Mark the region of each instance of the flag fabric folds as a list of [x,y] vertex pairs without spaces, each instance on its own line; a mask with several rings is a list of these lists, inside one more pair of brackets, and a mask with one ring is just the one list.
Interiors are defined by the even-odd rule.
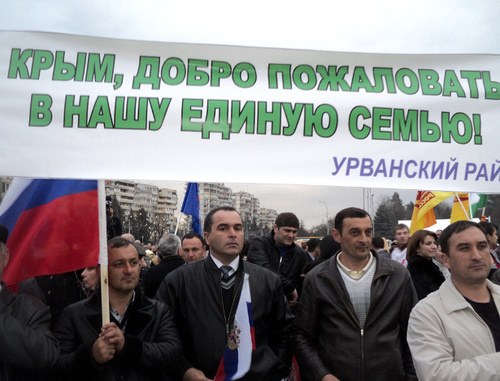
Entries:
[[235,316],[233,325],[220,363],[214,381],[230,381],[241,378],[250,370],[252,352],[255,348],[255,339],[251,305],[251,299],[249,283],[249,274],[245,274],[241,294]]
[[457,221],[464,220],[469,220],[471,219],[469,215],[470,211],[469,210],[469,193],[456,193],[454,197],[454,202],[450,218],[450,224],[451,224]]
[[10,261],[3,274],[3,279],[6,284],[15,287],[21,281],[35,276],[64,273],[96,265],[98,261],[99,249],[98,202],[97,181],[77,180],[57,180],[16,178],[12,183],[0,206],[0,222],[8,228],[10,233],[7,245],[10,251]]
[[480,208],[485,208],[486,206],[487,200],[487,196],[488,195],[484,194],[471,193],[470,195],[471,213],[472,217],[474,217],[476,213],[476,211]]
[[412,217],[410,229],[410,234],[412,234],[416,231],[436,224],[436,220],[433,208],[441,202],[454,195],[454,192],[440,192],[422,191],[418,191]]
[[192,219],[191,226],[193,232],[200,234],[202,234],[200,213],[199,196],[199,192],[198,183],[188,183],[186,192],[181,209],[181,212],[188,215],[191,215]]
[[459,193],[455,195],[453,208],[450,219],[450,223],[452,223],[461,220],[471,220],[474,216],[479,208],[485,208],[487,200],[487,195],[483,194],[471,193]]

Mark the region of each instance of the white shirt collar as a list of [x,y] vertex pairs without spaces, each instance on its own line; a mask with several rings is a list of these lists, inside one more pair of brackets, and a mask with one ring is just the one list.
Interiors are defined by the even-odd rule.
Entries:
[[[229,275],[231,275],[235,272],[236,272],[239,266],[239,261],[240,259],[238,255],[229,265],[232,269],[229,273]],[[220,269],[221,266],[223,266],[223,263],[221,262],[216,258],[212,255],[210,253],[210,256],[218,268]]]

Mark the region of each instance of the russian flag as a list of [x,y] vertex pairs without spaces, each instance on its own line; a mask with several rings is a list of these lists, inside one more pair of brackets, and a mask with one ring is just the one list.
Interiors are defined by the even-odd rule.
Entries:
[[20,281],[36,276],[63,273],[96,265],[99,257],[99,241],[98,186],[97,181],[89,180],[57,180],[16,178],[12,183],[0,206],[0,223],[6,226],[10,233],[7,245],[10,251],[10,260],[3,274],[4,282],[15,289]]
[[255,339],[250,290],[249,283],[249,274],[245,273],[242,290],[230,335],[217,371],[214,381],[231,381],[241,378],[249,371],[251,364],[252,351],[255,350]]

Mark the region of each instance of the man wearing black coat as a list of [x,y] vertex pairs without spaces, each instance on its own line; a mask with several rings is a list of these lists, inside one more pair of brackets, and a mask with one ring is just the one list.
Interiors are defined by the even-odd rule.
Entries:
[[292,213],[281,213],[276,219],[273,230],[268,235],[254,238],[250,245],[247,256],[248,261],[269,269],[279,276],[285,293],[288,299],[291,308],[295,307],[298,300],[298,291],[300,280],[307,262],[307,255],[304,250],[294,243],[299,227],[299,219]]
[[409,316],[417,298],[409,273],[401,264],[370,251],[373,231],[371,216],[365,211],[357,208],[346,208],[335,216],[335,227],[332,232],[333,237],[341,246],[341,251],[309,272],[305,279],[301,301],[294,323],[294,332],[292,337],[295,353],[303,379],[318,381],[388,381],[413,381],[417,379],[406,337]]
[[108,241],[110,322],[102,325],[100,292],[96,293],[90,298],[72,305],[65,309],[56,327],[55,333],[60,343],[61,357],[57,364],[57,371],[62,379],[83,380],[158,380],[162,374],[168,373],[180,359],[181,349],[178,335],[173,318],[169,309],[165,304],[146,298],[138,286],[139,279],[139,259],[137,251],[131,242],[121,237],[116,237]]
[[276,381],[286,377],[290,373],[291,353],[289,342],[289,330],[293,319],[288,308],[279,279],[275,274],[259,266],[243,261],[240,255],[243,244],[243,224],[237,211],[229,206],[212,210],[205,219],[204,225],[205,239],[210,248],[210,254],[204,259],[180,268],[168,275],[159,288],[156,298],[165,302],[172,308],[179,331],[183,348],[183,358],[177,370],[176,380],[191,381],[208,381],[213,379],[219,368],[224,351],[241,351],[239,339],[239,327],[234,324],[237,311],[244,286],[247,278],[249,284],[255,341],[255,349],[251,351],[251,364],[246,373],[237,378],[246,381]]
[[[36,298],[26,295],[17,295],[8,288],[5,283],[0,282],[0,380],[27,380],[43,380],[50,369],[56,363],[59,353],[58,345],[49,328],[50,320],[50,313],[48,308]],[[5,245],[9,232],[5,226],[0,225],[0,280],[9,260],[9,251]]]
[[142,287],[146,296],[152,298],[154,297],[165,276],[169,274],[172,271],[185,264],[180,254],[181,252],[181,242],[179,237],[173,234],[169,234],[161,238],[158,246],[159,254],[161,260],[159,264],[150,268],[147,273],[146,273],[142,282]]

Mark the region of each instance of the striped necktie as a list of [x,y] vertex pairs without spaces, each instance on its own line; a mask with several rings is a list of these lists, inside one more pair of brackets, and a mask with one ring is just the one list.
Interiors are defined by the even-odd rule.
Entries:
[[235,281],[235,276],[230,276],[229,273],[232,269],[230,266],[222,266],[220,267],[221,275],[221,287],[226,290],[230,289],[233,285]]

